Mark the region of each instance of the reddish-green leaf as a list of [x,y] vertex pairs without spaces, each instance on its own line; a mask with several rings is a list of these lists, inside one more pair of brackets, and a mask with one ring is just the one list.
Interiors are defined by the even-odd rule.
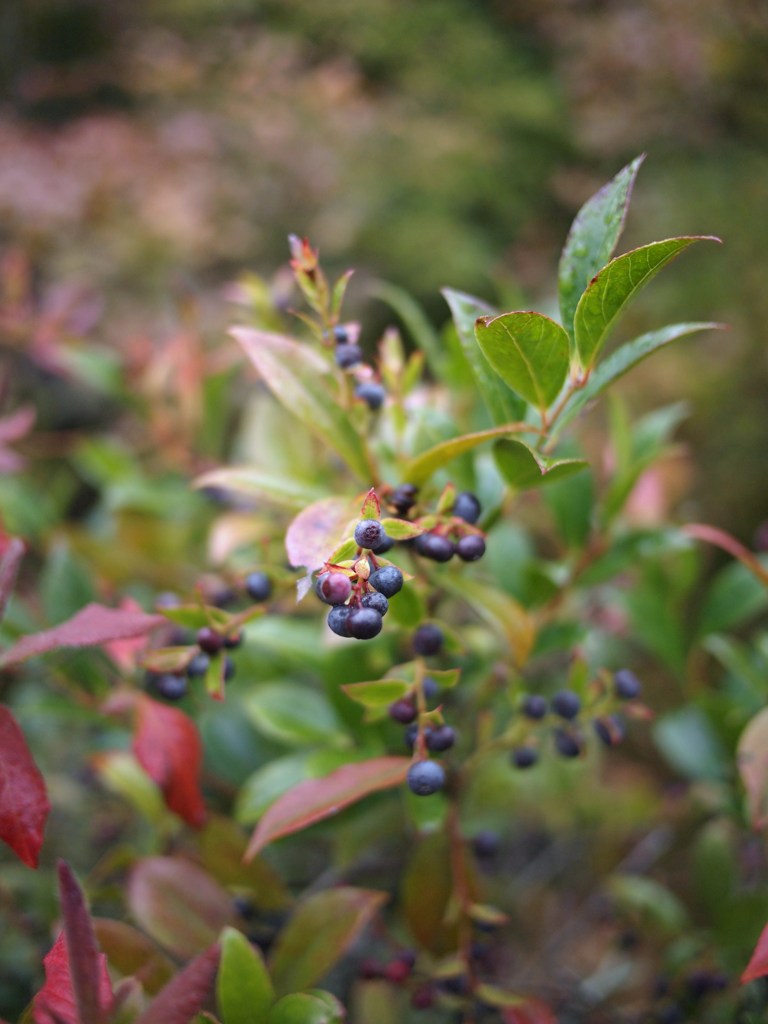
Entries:
[[199,787],[199,777],[202,758],[202,747],[197,727],[191,719],[178,709],[159,703],[144,695],[136,698],[137,714],[137,727],[133,743],[133,750],[137,759],[147,773],[157,784],[162,792],[168,807],[193,827],[200,828],[205,820],[205,807]]
[[188,1024],[206,1003],[210,996],[218,968],[220,953],[219,946],[215,945],[200,954],[175,976],[155,998],[145,1012],[136,1020],[134,1024]]
[[753,717],[744,730],[738,742],[737,755],[738,768],[746,793],[749,818],[754,828],[762,830],[768,823],[768,708],[764,708]]
[[19,567],[26,549],[23,541],[18,538],[10,538],[5,545],[0,562],[0,619],[3,618],[8,601],[13,591]]
[[218,936],[222,928],[235,923],[231,900],[228,893],[211,876],[191,862],[178,857],[151,857],[138,862],[131,873],[128,885],[128,902],[132,915],[141,928],[166,949],[181,957],[190,957],[204,949]]
[[381,513],[381,508],[379,499],[374,488],[371,488],[366,495],[361,508],[360,515],[362,519],[380,519]]
[[0,705],[0,839],[9,845],[19,858],[30,867],[37,867],[44,829],[50,808],[44,780],[29,751],[22,731],[8,708]]
[[310,987],[322,978],[344,954],[387,898],[384,893],[349,887],[340,887],[311,895],[301,902],[287,925],[280,934],[270,961],[270,968],[276,992],[281,995]]
[[346,498],[336,497],[329,497],[310,505],[297,515],[288,527],[285,540],[286,550],[290,564],[297,568],[303,566],[312,571],[322,566],[330,554],[337,548],[349,525],[356,515],[355,503]]
[[102,1024],[111,1002],[111,990],[105,1000],[102,975],[104,958],[100,952],[83,892],[72,870],[65,861],[60,860],[57,865],[58,883],[71,981],[80,1024]]
[[740,980],[742,984],[756,979],[768,975],[768,925],[766,925],[762,931],[748,964],[741,976]]
[[[32,1019],[35,1024],[85,1024],[79,1015],[74,991],[65,933],[61,931],[53,947],[44,958],[45,982],[42,989],[35,996],[32,1008]],[[112,1003],[112,991],[108,975],[105,956],[100,953],[95,979],[98,985],[100,1007],[105,1015]]]
[[370,480],[373,475],[364,441],[353,425],[347,413],[340,407],[331,391],[333,384],[327,363],[310,348],[281,335],[245,327],[235,327],[230,332],[240,344],[275,397],[313,433],[319,437],[345,461],[361,480]]
[[344,765],[324,778],[305,780],[277,799],[264,813],[249,843],[246,858],[252,857],[274,840],[301,830],[334,814],[371,793],[399,785],[404,781],[411,760],[403,757],[383,757],[371,760]]
[[64,647],[98,646],[115,640],[143,635],[164,622],[164,617],[91,603],[70,619],[48,630],[26,636],[0,655],[0,667],[17,664],[31,657]]

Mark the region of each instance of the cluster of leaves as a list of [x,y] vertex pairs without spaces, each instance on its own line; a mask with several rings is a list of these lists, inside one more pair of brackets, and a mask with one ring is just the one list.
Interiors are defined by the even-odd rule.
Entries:
[[[636,159],[582,208],[565,243],[559,273],[560,322],[532,311],[497,312],[469,294],[444,292],[454,320],[441,338],[415,316],[416,351],[389,330],[366,371],[387,394],[382,407],[370,408],[333,356],[349,274],[330,284],[310,244],[293,240],[292,272],[309,306],[300,339],[278,330],[262,283],[246,277],[234,292],[246,321],[231,332],[261,380],[250,462],[203,472],[197,487],[222,503],[208,525],[214,572],[173,595],[139,590],[151,613],[126,595],[117,609],[97,599],[41,631],[23,600],[9,602],[0,665],[23,680],[27,660],[63,649],[101,647],[102,654],[55,655],[50,680],[102,730],[89,764],[96,780],[129,815],[125,843],[102,857],[87,882],[92,900],[113,915],[91,917],[70,867],[58,867],[63,932],[46,958],[46,982],[23,1017],[36,1023],[219,1020],[226,1024],[330,1024],[343,1020],[499,1020],[514,1024],[671,1017],[689,1011],[711,1022],[758,1005],[763,993],[732,986],[766,917],[768,888],[750,888],[741,864],[749,841],[743,825],[765,826],[763,640],[749,645],[732,634],[766,606],[766,569],[760,559],[710,527],[668,525],[662,471],[682,409],[662,408],[633,423],[618,398],[611,403],[607,437],[586,414],[603,392],[649,355],[713,323],[677,323],[607,349],[618,316],[645,283],[701,236],[665,239],[614,257],[640,161]],[[13,712],[0,712],[0,836],[29,867],[39,862],[51,799]],[[364,591],[371,567],[398,565],[406,582],[370,644],[332,637],[309,591],[318,574],[338,570]],[[411,767],[425,759],[428,731],[455,723],[460,739],[443,757],[445,788],[424,799],[403,785]],[[422,558],[417,538],[438,531],[484,537],[489,554],[476,565]],[[737,556],[695,603],[700,541],[713,541]],[[4,610],[25,552],[19,539],[3,538],[0,591]],[[373,565],[355,527],[360,518],[381,523],[393,546]],[[158,672],[189,677],[176,706],[149,694]],[[714,659],[726,668],[726,684],[680,701],[681,690],[713,671]],[[669,806],[663,783],[670,771],[693,784],[684,810]],[[388,708],[410,700],[417,729],[406,747]],[[618,684],[617,671],[631,664],[645,680],[647,705]],[[739,736],[739,763],[748,801],[744,813],[728,758]],[[478,495],[478,527],[457,515],[459,494]],[[108,475],[115,453],[91,445],[88,466]],[[634,751],[615,780],[616,746],[628,729]],[[152,488],[132,466],[134,493],[150,508]],[[597,841],[603,862],[595,869],[576,848]],[[743,978],[764,974],[762,942]],[[255,571],[267,583],[253,604],[248,582]],[[427,624],[441,641],[426,647],[415,638]],[[223,647],[230,646],[238,674],[230,683]],[[191,669],[202,650],[212,654],[201,677]],[[691,883],[675,888],[675,871],[690,869]],[[35,719],[20,701],[17,713],[26,727]],[[654,985],[647,971],[662,972],[666,988]],[[114,917],[116,899],[134,923]]]

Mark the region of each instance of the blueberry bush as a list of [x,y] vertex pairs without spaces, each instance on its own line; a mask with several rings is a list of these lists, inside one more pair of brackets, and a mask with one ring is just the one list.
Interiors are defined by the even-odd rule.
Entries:
[[[182,1024],[194,1020],[226,1024],[662,1022],[758,1022],[768,1005],[765,852],[768,713],[764,710],[767,645],[758,618],[766,608],[767,563],[716,527],[672,520],[681,403],[633,418],[619,381],[652,353],[718,323],[680,322],[614,345],[611,335],[627,304],[669,261],[710,236],[672,237],[614,256],[641,161],[637,158],[585,204],[572,224],[558,270],[559,312],[497,311],[470,294],[444,290],[452,321],[440,333],[393,289],[413,344],[389,328],[373,351],[344,311],[349,272],[330,280],[307,239],[290,238],[292,293],[247,274],[228,290],[238,312],[226,344],[209,344],[192,322],[137,373],[96,347],[39,349],[54,379],[62,363],[124,411],[122,440],[82,425],[53,472],[41,430],[37,465],[23,466],[11,446],[34,430],[25,407],[0,421],[9,479],[3,482],[0,798],[0,837],[7,843],[3,997],[33,1024]],[[706,552],[715,545],[733,557],[709,573]]]

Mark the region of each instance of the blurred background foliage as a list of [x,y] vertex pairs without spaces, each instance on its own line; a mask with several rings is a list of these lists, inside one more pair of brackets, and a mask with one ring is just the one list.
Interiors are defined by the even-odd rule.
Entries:
[[[679,395],[681,379],[696,411],[687,429],[699,457],[693,492],[696,516],[716,521],[749,540],[764,514],[759,468],[764,450],[763,414],[768,378],[763,333],[768,314],[763,233],[768,217],[768,12],[754,0],[626,3],[586,0],[326,0],[109,0],[6,0],[1,15],[0,238],[30,254],[38,288],[45,282],[86,281],[106,304],[99,335],[112,347],[178,319],[178,303],[191,297],[203,303],[244,267],[266,274],[284,260],[289,229],[311,237],[331,267],[352,265],[404,287],[423,302],[436,325],[448,318],[437,288],[455,286],[510,308],[549,302],[559,244],[574,212],[591,191],[641,150],[649,153],[628,231],[627,246],[672,233],[714,232],[727,243],[715,259],[693,254],[645,299],[628,328],[643,330],[684,309],[733,324],[733,330],[668,355],[633,387],[633,401],[642,408],[644,393]],[[392,314],[368,296],[365,317],[374,333]],[[368,294],[360,280],[354,294],[361,305]]]

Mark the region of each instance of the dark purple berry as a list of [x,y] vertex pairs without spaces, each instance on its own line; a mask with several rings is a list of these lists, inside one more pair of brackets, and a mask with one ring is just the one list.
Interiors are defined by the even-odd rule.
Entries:
[[269,599],[272,591],[272,584],[270,579],[266,573],[260,571],[256,571],[248,575],[245,580],[245,589],[247,594],[254,602],[259,603],[264,602]]
[[521,769],[529,768],[536,764],[538,760],[538,753],[536,749],[532,747],[521,746],[515,749],[511,755],[511,760],[514,766]]
[[374,589],[388,598],[392,597],[400,591],[403,585],[403,574],[401,570],[395,566],[389,565],[375,570],[370,576],[368,582]]
[[425,676],[422,681],[422,688],[425,700],[429,702],[433,701],[437,696],[439,692],[439,686],[435,679],[429,676]]
[[210,655],[215,655],[221,650],[224,644],[224,638],[222,635],[211,628],[206,626],[201,628],[196,635],[196,641],[201,650]]
[[382,525],[377,519],[363,519],[358,522],[355,529],[354,538],[359,547],[366,549],[371,549],[381,543],[386,534]]
[[347,638],[351,635],[348,630],[347,623],[352,610],[349,606],[343,605],[332,607],[328,616],[327,623],[330,629],[337,635]]
[[485,552],[486,548],[485,541],[481,536],[472,534],[460,538],[456,545],[456,553],[460,559],[466,562],[473,562],[480,559]]
[[565,758],[575,758],[579,756],[582,748],[580,738],[565,729],[558,729],[555,733],[555,746],[558,753]]
[[529,694],[524,699],[521,709],[523,714],[527,717],[533,720],[540,720],[546,716],[548,708],[548,704],[546,700],[543,696],[535,694]]
[[361,349],[357,345],[349,343],[339,343],[335,350],[335,357],[337,365],[342,368],[350,368],[360,363],[364,357]]
[[238,595],[234,588],[228,587],[216,591],[211,598],[211,604],[218,608],[225,608],[230,607],[237,602]]
[[614,687],[616,695],[623,700],[632,700],[636,699],[640,696],[642,688],[640,681],[636,675],[631,671],[627,669],[621,669],[614,674]]
[[552,710],[561,717],[567,720],[572,720],[577,717],[581,708],[581,701],[578,695],[573,691],[568,689],[559,691],[552,697],[551,704]]
[[343,345],[348,343],[350,338],[347,328],[343,325],[336,325],[333,329],[333,333],[334,341],[339,345]]
[[381,593],[375,591],[364,596],[361,601],[362,606],[368,608],[372,608],[378,612],[382,616],[386,615],[389,605],[387,598]]
[[418,724],[415,722],[408,726],[403,735],[404,743],[406,748],[409,752],[413,751],[418,733]]
[[249,898],[242,896],[235,896],[233,900],[233,909],[243,920],[250,921],[254,920],[258,915],[256,908]]
[[427,623],[417,628],[413,636],[412,645],[414,653],[421,656],[429,656],[438,654],[442,648],[444,640],[444,636],[442,630],[437,626],[431,623]]
[[455,545],[449,538],[438,534],[427,532],[416,537],[414,541],[414,547],[420,555],[434,561],[443,563],[449,561],[455,553]]
[[417,710],[413,702],[405,698],[392,702],[388,709],[388,714],[392,720],[405,725],[413,723],[417,716]]
[[472,848],[476,857],[480,859],[488,859],[493,857],[498,853],[500,846],[500,836],[494,831],[488,830],[484,830],[477,833],[472,840]]
[[226,656],[224,662],[224,672],[223,677],[225,682],[230,681],[236,673],[236,667],[235,663],[231,657]]
[[352,587],[350,579],[345,574],[336,572],[322,574],[318,580],[316,591],[321,600],[330,605],[340,605],[345,603],[351,593]]
[[374,554],[385,554],[395,546],[395,540],[387,535],[385,535],[384,539],[375,547],[371,549]]
[[364,401],[373,412],[380,409],[383,404],[386,397],[386,391],[382,385],[374,382],[363,382],[356,387],[355,392],[355,396]]
[[235,649],[241,646],[245,637],[241,631],[236,633],[225,637],[223,646],[227,649]]
[[188,678],[200,678],[206,675],[210,662],[209,656],[201,652],[194,656],[186,668]]
[[382,617],[374,608],[358,607],[351,610],[346,623],[348,635],[361,640],[371,639],[380,633],[383,625]]
[[182,699],[187,694],[187,681],[184,676],[176,675],[169,673],[164,673],[153,677],[153,687],[160,696],[167,700],[174,701]]
[[470,992],[470,984],[468,978],[463,975],[445,978],[440,980],[437,983],[440,990],[452,995],[465,996]]
[[434,761],[424,760],[413,763],[408,770],[407,777],[407,783],[410,789],[415,795],[422,796],[432,795],[442,789],[445,783],[445,773],[441,765]]
[[598,718],[593,721],[593,727],[596,734],[603,744],[608,747],[616,746],[624,740],[626,733],[624,724],[620,718],[614,714],[603,718]]
[[415,503],[418,490],[414,485],[405,483],[398,486],[391,494],[389,500],[389,504],[401,515],[406,515]]
[[456,497],[452,511],[454,516],[458,517],[471,524],[475,524],[480,517],[482,511],[480,503],[476,496],[470,492],[460,492]]
[[456,740],[456,731],[451,727],[447,725],[443,725],[428,729],[425,733],[425,742],[428,749],[432,752],[442,752],[452,748]]

